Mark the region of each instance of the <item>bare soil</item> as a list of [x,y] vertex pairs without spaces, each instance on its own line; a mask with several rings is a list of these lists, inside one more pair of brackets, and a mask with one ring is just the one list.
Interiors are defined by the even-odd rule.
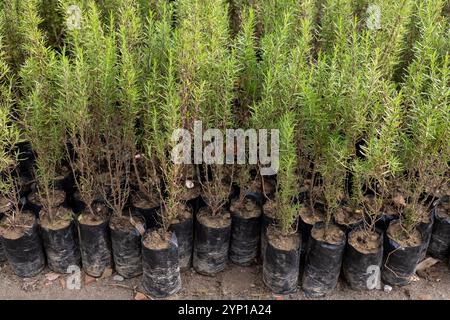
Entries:
[[143,244],[146,248],[156,250],[161,250],[169,248],[169,241],[171,240],[172,234],[171,232],[163,232],[160,230],[155,230],[146,234],[144,240],[143,239]]
[[310,225],[314,225],[316,223],[324,221],[324,214],[317,209],[312,209],[309,207],[301,207],[300,212],[299,210],[299,215],[303,222]]
[[18,239],[24,235],[26,231],[30,230],[33,226],[36,221],[35,215],[28,211],[24,211],[19,214],[16,214],[14,220],[10,220],[6,217],[1,220],[0,225],[0,235],[5,238],[13,240]]
[[92,209],[96,213],[94,214],[90,213],[87,209],[78,217],[78,220],[81,224],[95,226],[95,225],[99,225],[107,220],[108,216],[108,210],[106,206],[101,204],[95,204]]
[[43,228],[53,230],[60,230],[65,228],[71,224],[72,218],[71,210],[63,207],[59,207],[57,208],[53,208],[52,217],[49,216],[48,212],[41,210],[40,215],[40,224]]
[[144,222],[142,218],[134,216],[135,217],[125,214],[125,212],[122,216],[114,215],[111,217],[110,226],[113,230],[119,230],[132,232],[135,229],[140,230],[144,229]]
[[[50,196],[50,204],[51,204],[55,207],[56,207],[64,203],[66,195],[65,191],[55,189],[57,190],[53,190],[52,194]],[[35,191],[30,193],[27,198],[30,202],[36,205],[42,205],[42,200],[46,200],[47,199],[42,199],[38,192]]]
[[[36,277],[28,279],[22,279],[14,275],[7,263],[0,263],[0,300],[21,299],[40,299],[53,300],[68,299],[79,300],[83,299],[92,300],[133,300],[139,288],[140,277],[120,281],[114,280],[115,273],[108,277],[94,279],[87,277],[82,273],[81,289],[69,289],[66,284],[67,276],[60,275],[57,279],[49,280],[51,274],[50,270],[46,269]],[[214,277],[205,276],[198,274],[192,269],[182,273],[182,290],[177,294],[167,299],[187,299],[192,300],[215,299],[286,300],[308,300],[300,290],[296,293],[288,295],[277,295],[270,292],[264,285],[262,279],[262,266],[239,267],[230,263],[225,270]],[[390,293],[380,290],[375,290],[364,292],[352,291],[342,278],[333,292],[322,299],[331,300],[450,300],[450,271],[446,264],[438,263],[427,269],[426,275],[422,277],[416,277],[412,283],[404,287],[394,287]]]
[[231,223],[231,217],[229,212],[224,212],[220,214],[213,216],[210,214],[208,209],[203,209],[202,207],[196,217],[199,222],[208,227],[215,228],[223,228],[228,227]]
[[238,200],[233,201],[230,206],[230,210],[232,213],[244,218],[252,218],[257,217],[261,215],[261,207],[255,203],[256,202],[250,199],[244,198],[242,202]]
[[363,212],[361,209],[357,209],[346,206],[337,210],[335,217],[336,222],[341,225],[350,226],[355,224],[361,221],[363,217]]
[[274,247],[280,250],[287,251],[298,250],[300,243],[300,239],[298,234],[283,235],[277,228],[273,226],[269,226],[267,230],[267,239],[270,244]]
[[138,193],[133,193],[131,197],[131,201],[134,207],[144,209],[155,208],[159,206],[159,195],[156,191],[150,198],[146,196],[141,192],[136,192]]
[[366,254],[375,253],[379,250],[381,243],[380,234],[373,232],[367,231],[360,229],[361,230],[356,230],[350,233],[348,241],[350,245],[358,251]]
[[422,243],[422,238],[421,234],[417,229],[413,229],[410,233],[406,233],[401,227],[401,225],[398,220],[391,223],[390,224],[387,231],[387,235],[394,240],[403,247],[416,247]]

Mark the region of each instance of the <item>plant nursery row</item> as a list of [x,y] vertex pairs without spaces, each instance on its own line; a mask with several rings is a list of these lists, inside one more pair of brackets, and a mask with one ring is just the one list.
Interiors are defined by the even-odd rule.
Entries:
[[[100,277],[111,267],[124,278],[141,277],[141,291],[156,297],[168,297],[182,289],[181,271],[191,268],[202,275],[215,276],[231,263],[244,266],[262,263],[262,281],[273,293],[286,294],[302,289],[309,297],[322,297],[335,289],[340,273],[353,290],[371,290],[382,285],[401,286],[409,283],[418,263],[428,255],[450,264],[450,120],[449,93],[450,3],[444,0],[110,0],[10,0],[0,3],[0,261],[6,261],[17,276],[27,278],[38,275],[45,267],[65,275],[76,265],[91,277]],[[225,144],[208,129],[225,134],[228,129],[242,129],[244,148],[239,149],[238,134]],[[194,143],[173,139],[180,130],[194,135]],[[259,141],[251,143],[251,132],[259,132]],[[198,125],[203,133],[198,141],[195,131]],[[270,163],[260,156],[270,152]]]

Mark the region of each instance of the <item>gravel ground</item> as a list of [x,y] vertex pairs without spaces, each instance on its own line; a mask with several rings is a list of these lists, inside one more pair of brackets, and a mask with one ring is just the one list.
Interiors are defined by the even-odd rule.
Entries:
[[[140,278],[127,280],[117,279],[114,274],[106,276],[100,279],[95,279],[82,275],[81,289],[68,289],[66,283],[66,276],[54,274],[47,269],[37,276],[29,279],[22,279],[14,275],[8,265],[0,262],[0,300],[7,299],[84,299],[94,300],[101,299],[113,300],[120,299],[135,299],[139,284]],[[306,299],[301,290],[297,293],[285,296],[278,296],[271,293],[265,287],[262,281],[260,264],[249,267],[239,267],[230,264],[225,271],[214,277],[202,276],[190,270],[182,274],[183,290],[169,299],[258,299]],[[438,263],[420,273],[409,286],[401,287],[394,287],[392,291],[388,293],[381,290],[374,290],[367,292],[354,292],[341,280],[333,293],[329,295],[324,299],[383,299],[394,300],[417,299],[421,300],[440,299],[450,300],[450,271],[444,263]]]

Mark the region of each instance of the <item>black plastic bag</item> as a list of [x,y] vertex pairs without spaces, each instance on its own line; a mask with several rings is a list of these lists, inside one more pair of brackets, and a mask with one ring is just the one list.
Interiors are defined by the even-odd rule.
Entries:
[[421,254],[422,244],[410,247],[403,247],[397,242],[389,237],[386,232],[384,242],[384,261],[382,267],[382,281],[390,285],[404,286],[410,283],[410,278],[414,273]]
[[169,229],[175,233],[177,238],[179,258],[179,262],[180,270],[183,271],[187,270],[191,267],[192,261],[194,230],[194,222],[193,217],[189,217],[191,218],[172,224]]
[[75,222],[72,220],[69,225],[61,229],[55,230],[45,228],[41,226],[41,233],[44,247],[47,258],[47,262],[50,269],[55,272],[64,274],[68,272],[68,267],[74,265],[79,266],[81,261],[81,257],[78,242],[78,237]]
[[107,220],[97,225],[90,225],[78,223],[83,270],[89,275],[93,277],[101,277],[106,268],[112,268],[113,262],[108,224],[109,224],[109,218]]
[[[350,242],[347,242],[347,247],[344,254],[342,269],[345,278],[350,286],[354,290],[370,290],[380,288],[381,284],[380,272],[383,259],[383,235],[381,231],[377,231],[379,238],[379,246],[377,252],[361,252],[352,246]],[[349,232],[348,239],[352,236],[352,233],[358,231],[358,228]]]
[[449,257],[450,253],[450,216],[442,217],[435,212],[435,219],[431,236],[428,248],[428,254],[433,257],[445,261]]
[[36,220],[32,227],[24,233],[24,235],[17,239],[9,239],[2,237],[3,245],[7,259],[14,273],[20,277],[29,278],[37,275],[45,268],[45,256],[41,240],[39,236],[39,226]]
[[247,218],[242,216],[238,213],[232,213],[232,227],[231,232],[230,255],[230,260],[237,265],[246,266],[250,265],[257,256],[259,247],[261,230],[261,216]]
[[193,264],[194,268],[198,273],[206,275],[214,275],[224,270],[227,265],[230,240],[231,228],[231,223],[225,227],[208,227],[196,219],[195,226],[194,251],[193,258]]
[[[344,234],[342,241],[337,244],[332,244],[317,240],[311,236],[308,243],[306,256],[305,267],[302,280],[302,288],[307,296],[312,297],[321,297],[334,290],[338,280],[341,268],[346,242],[346,238]],[[313,228],[323,228],[325,227],[323,223],[317,223]]]
[[429,215],[429,221],[427,222],[420,222],[417,227],[420,232],[421,232],[422,238],[422,245],[419,258],[419,262],[423,260],[425,258],[429,245],[431,238],[434,223],[435,217],[435,209],[432,209]]
[[300,237],[297,233],[295,236],[299,239],[297,247],[296,247],[291,250],[284,250],[274,247],[270,241],[267,242],[266,251],[263,263],[263,280],[266,286],[273,292],[279,294],[288,294],[297,291],[299,274],[300,254],[300,249],[301,245],[300,241]]
[[112,249],[115,269],[117,273],[125,278],[131,278],[136,277],[142,274],[142,242],[141,235],[137,229],[135,228],[124,230],[113,228],[110,222],[110,229]]

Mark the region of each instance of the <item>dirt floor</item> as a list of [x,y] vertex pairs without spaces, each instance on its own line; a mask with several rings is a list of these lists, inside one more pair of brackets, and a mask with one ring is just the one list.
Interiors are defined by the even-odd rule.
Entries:
[[[65,276],[55,274],[46,269],[38,276],[28,279],[22,279],[12,274],[10,267],[4,263],[0,263],[0,300],[7,299],[103,299],[111,300],[120,299],[148,299],[140,294],[136,296],[140,279],[124,280],[114,274],[107,274],[104,278],[95,279],[82,275],[81,289],[68,289]],[[302,291],[286,296],[280,296],[270,293],[264,285],[262,281],[260,265],[248,267],[240,267],[230,264],[225,271],[214,277],[209,277],[200,275],[191,270],[182,274],[183,290],[178,294],[170,299],[274,299],[280,300],[287,299],[306,299]],[[450,269],[443,263],[437,263],[414,277],[414,281],[408,286],[399,288],[395,287],[389,293],[382,290],[374,290],[367,292],[354,292],[341,280],[334,292],[326,297],[326,299],[417,299],[421,300],[440,299],[450,300]]]

